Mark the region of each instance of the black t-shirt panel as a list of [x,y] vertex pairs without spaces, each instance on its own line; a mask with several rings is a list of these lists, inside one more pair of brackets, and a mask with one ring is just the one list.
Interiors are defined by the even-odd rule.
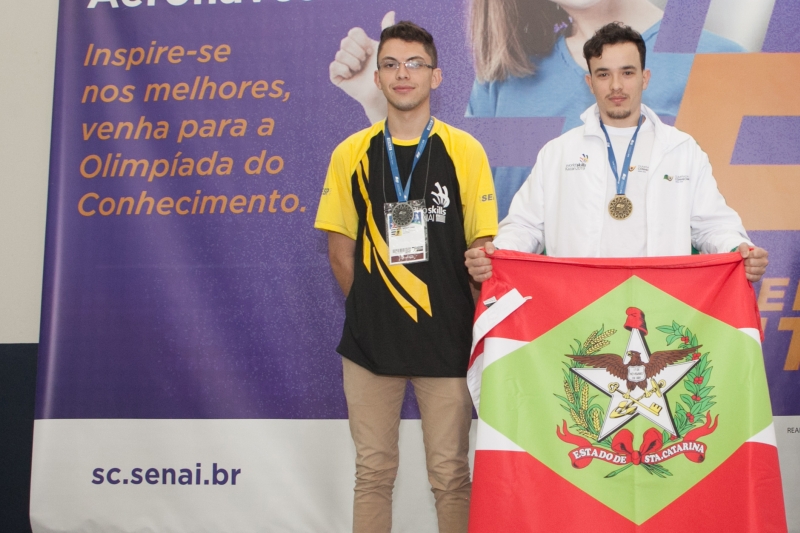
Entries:
[[[471,330],[474,308],[464,258],[466,243],[460,189],[452,159],[439,135],[431,136],[412,176],[409,199],[425,199],[429,250],[429,261],[404,265],[406,269],[425,284],[430,302],[431,316],[420,306],[376,254],[371,240],[378,237],[386,241],[384,203],[398,201],[381,132],[372,138],[366,156],[362,161],[362,173],[356,172],[351,176],[354,204],[359,217],[359,228],[356,243],[354,281],[346,302],[346,320],[338,352],[375,373],[392,375],[444,377],[465,377],[471,346]],[[417,146],[395,146],[401,179],[405,187]],[[366,222],[368,201],[371,205],[373,221],[380,235],[373,237]],[[396,294],[416,307],[416,321],[403,309]],[[367,189],[368,200],[361,192],[363,186]],[[365,250],[371,268],[365,265]]]

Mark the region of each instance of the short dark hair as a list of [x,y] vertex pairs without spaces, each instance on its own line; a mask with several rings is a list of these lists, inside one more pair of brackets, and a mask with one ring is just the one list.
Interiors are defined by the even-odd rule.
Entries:
[[584,44],[583,51],[583,55],[587,62],[587,66],[591,72],[589,62],[590,58],[601,58],[604,46],[630,42],[636,45],[638,49],[641,61],[641,69],[645,70],[646,47],[643,39],[641,35],[630,27],[619,22],[612,22],[602,27]]
[[385,42],[391,39],[399,39],[408,42],[416,42],[422,44],[426,53],[430,56],[432,64],[435,69],[438,65],[438,56],[433,37],[428,31],[412,22],[408,21],[400,21],[393,25],[386,28],[381,32],[378,50],[378,57],[380,57],[380,52]]

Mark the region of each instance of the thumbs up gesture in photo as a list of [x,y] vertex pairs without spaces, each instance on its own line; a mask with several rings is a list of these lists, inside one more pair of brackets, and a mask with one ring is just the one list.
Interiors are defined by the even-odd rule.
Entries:
[[[387,111],[387,103],[384,96],[374,83],[374,73],[377,68],[377,55],[379,42],[370,38],[362,28],[356,27],[350,30],[345,38],[341,41],[339,49],[329,67],[329,76],[332,83],[340,88],[347,94],[361,104],[370,122],[374,123],[385,118]],[[381,22],[381,30],[395,24],[395,11],[389,11],[383,18]]]

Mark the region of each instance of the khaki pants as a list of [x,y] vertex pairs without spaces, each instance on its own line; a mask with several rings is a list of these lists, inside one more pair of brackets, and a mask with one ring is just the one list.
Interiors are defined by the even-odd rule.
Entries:
[[377,375],[343,357],[344,389],[348,405],[350,429],[356,448],[356,479],[354,505],[354,533],[390,533],[392,518],[392,494],[399,461],[398,440],[401,408],[408,378],[414,386],[420,410],[428,476],[434,495],[440,533],[466,533],[467,529],[471,484],[468,460],[469,432],[471,421],[472,405],[465,378],[432,378],[385,376]]

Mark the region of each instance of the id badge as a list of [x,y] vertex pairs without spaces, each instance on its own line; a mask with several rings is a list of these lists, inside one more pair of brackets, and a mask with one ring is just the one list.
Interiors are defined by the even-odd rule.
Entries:
[[395,265],[428,261],[428,250],[427,227],[425,217],[426,210],[424,200],[419,199],[406,202],[388,203],[384,204],[384,212],[386,221],[387,237],[389,252],[389,265]]

